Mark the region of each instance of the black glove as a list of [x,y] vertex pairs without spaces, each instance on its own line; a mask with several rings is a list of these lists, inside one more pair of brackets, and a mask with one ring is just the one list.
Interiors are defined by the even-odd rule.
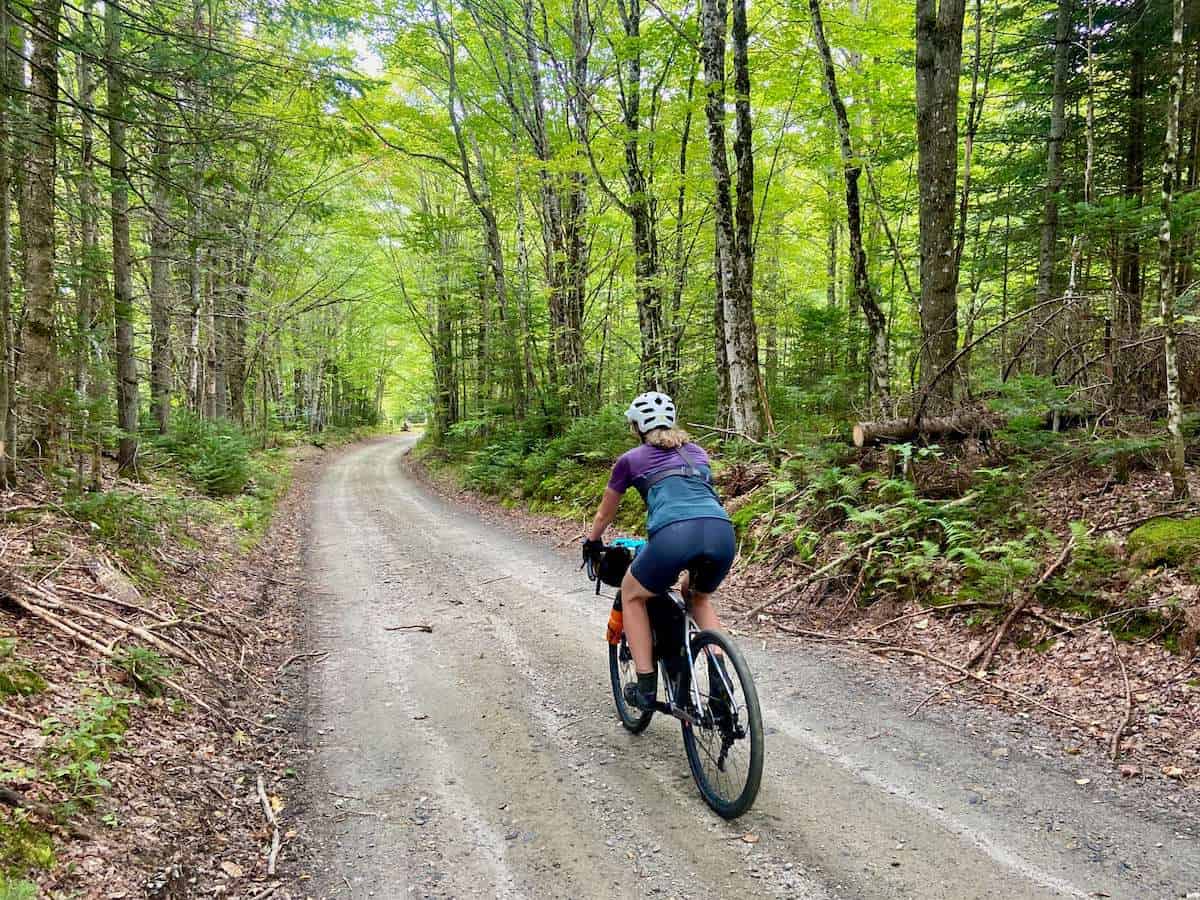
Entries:
[[585,539],[582,545],[582,558],[584,563],[591,562],[597,562],[600,560],[604,547],[603,541],[597,540]]

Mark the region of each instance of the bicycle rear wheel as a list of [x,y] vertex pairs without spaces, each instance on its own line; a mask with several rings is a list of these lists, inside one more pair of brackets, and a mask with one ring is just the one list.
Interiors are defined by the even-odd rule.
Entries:
[[[683,741],[692,773],[704,801],[723,818],[733,819],[747,811],[755,800],[760,786],[764,752],[764,740],[760,707],[754,682],[742,653],[723,632],[708,630],[699,632],[692,640],[694,694],[680,700],[694,707],[697,694],[701,705],[694,713],[695,723],[682,722]],[[723,664],[717,660],[723,655]]]
[[653,711],[644,711],[629,706],[624,699],[624,685],[637,682],[636,670],[626,638],[623,634],[618,644],[609,644],[610,677],[614,701],[621,723],[627,730],[635,734],[641,733],[649,724],[653,716]]

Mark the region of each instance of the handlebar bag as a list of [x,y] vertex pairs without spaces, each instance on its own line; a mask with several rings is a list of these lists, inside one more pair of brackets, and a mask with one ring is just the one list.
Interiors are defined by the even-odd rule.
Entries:
[[603,583],[614,588],[620,587],[625,573],[628,569],[632,562],[634,554],[630,548],[623,546],[609,546],[602,553],[596,569],[597,578]]

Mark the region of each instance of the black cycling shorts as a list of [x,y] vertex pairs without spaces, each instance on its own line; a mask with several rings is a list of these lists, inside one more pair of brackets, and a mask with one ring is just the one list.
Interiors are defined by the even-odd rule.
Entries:
[[692,588],[702,593],[713,593],[722,582],[731,568],[736,552],[734,528],[729,520],[717,518],[697,518],[676,522],[665,526],[655,532],[633,561],[631,571],[640,584],[653,593],[663,593],[674,585],[681,572],[693,571]]

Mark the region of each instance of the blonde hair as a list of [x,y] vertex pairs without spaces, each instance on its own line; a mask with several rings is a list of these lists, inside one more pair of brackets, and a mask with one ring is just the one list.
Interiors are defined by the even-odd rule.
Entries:
[[678,449],[691,440],[688,433],[678,428],[657,428],[645,434],[644,439],[646,443],[659,449],[670,450]]

